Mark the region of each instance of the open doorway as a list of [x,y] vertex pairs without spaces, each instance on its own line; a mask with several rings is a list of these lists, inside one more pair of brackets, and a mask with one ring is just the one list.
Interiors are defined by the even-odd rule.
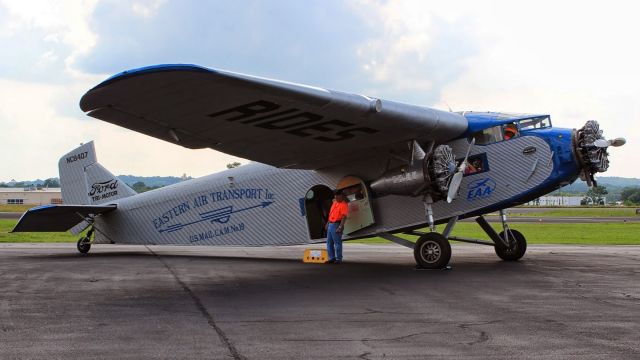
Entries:
[[316,185],[307,191],[305,198],[305,210],[310,238],[311,239],[319,239],[327,237],[324,226],[327,221],[333,198],[333,193],[332,189],[324,185]]

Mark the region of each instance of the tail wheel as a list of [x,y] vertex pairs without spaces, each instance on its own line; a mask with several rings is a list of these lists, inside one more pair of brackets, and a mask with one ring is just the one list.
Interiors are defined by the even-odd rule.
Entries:
[[77,249],[80,253],[84,254],[88,253],[91,247],[90,239],[87,237],[82,237],[78,240],[77,245]]
[[451,255],[451,248],[447,239],[439,233],[432,232],[424,235],[419,238],[414,247],[414,257],[417,264],[420,268],[431,269],[441,269],[446,267],[449,262]]
[[[523,257],[526,251],[527,245],[526,240],[523,234],[516,230],[508,229],[509,235],[509,242],[511,246],[510,248],[505,247],[502,243],[495,245],[495,251],[498,256],[502,259],[506,261],[516,261]],[[499,234],[501,238],[505,239],[505,233],[504,231]]]

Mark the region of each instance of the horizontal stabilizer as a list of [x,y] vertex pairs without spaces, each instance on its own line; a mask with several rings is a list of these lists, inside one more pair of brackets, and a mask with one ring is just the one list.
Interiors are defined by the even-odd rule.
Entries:
[[111,205],[92,206],[88,205],[45,205],[32,208],[23,214],[12,232],[64,232],[70,229],[88,217],[97,215],[115,210],[117,206],[113,204]]

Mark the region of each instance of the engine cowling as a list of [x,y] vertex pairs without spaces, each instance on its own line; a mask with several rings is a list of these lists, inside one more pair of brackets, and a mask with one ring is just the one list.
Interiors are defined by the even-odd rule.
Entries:
[[414,146],[418,147],[419,152],[414,149],[414,158],[412,163],[387,171],[378,179],[371,183],[371,188],[378,196],[391,195],[389,194],[406,196],[431,195],[434,200],[438,200],[446,197],[451,177],[456,172],[456,165],[454,153],[450,146],[446,145],[440,145],[436,147],[428,154],[421,150],[416,143]]

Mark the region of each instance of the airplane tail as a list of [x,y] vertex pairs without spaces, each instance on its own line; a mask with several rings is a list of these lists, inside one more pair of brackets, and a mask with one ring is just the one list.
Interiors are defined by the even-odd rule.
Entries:
[[97,159],[93,140],[79,147],[64,155],[59,161],[59,168],[60,180],[62,191],[62,199],[65,204],[82,205],[95,205],[107,203],[117,199],[128,197],[136,194],[136,192],[97,162]]

